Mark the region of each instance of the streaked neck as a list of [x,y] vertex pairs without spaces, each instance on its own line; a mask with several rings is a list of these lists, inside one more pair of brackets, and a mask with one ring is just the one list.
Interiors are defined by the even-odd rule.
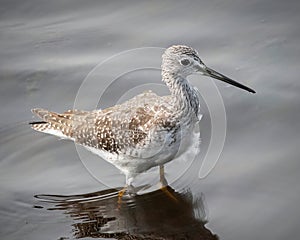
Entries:
[[197,116],[199,112],[199,99],[197,91],[194,88],[188,81],[184,76],[182,76],[176,72],[176,73],[173,72],[168,69],[162,69],[162,80],[168,87],[174,100],[174,107],[180,111],[186,111],[193,110],[193,111]]

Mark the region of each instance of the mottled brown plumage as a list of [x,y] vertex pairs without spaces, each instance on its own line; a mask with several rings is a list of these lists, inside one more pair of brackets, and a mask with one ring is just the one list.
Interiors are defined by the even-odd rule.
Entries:
[[[89,111],[69,110],[61,114],[41,109],[34,109],[31,111],[46,122],[32,124],[32,128],[38,131],[44,132],[46,130],[56,130],[62,133],[63,137],[73,139],[76,143],[106,151],[110,153],[123,154],[130,154],[127,150],[142,148],[150,142],[149,135],[151,131],[161,129],[170,129],[176,123],[172,123],[172,107],[166,108],[168,98],[161,98],[161,101],[157,101],[160,97],[151,92],[146,92],[121,105],[117,105],[113,107],[102,110]],[[154,98],[157,103],[151,106],[148,102],[153,100]],[[143,100],[137,105],[135,101]]]
[[229,83],[253,93],[255,91],[207,67],[200,59],[197,52],[192,48],[180,45],[167,48],[162,57],[162,80],[169,88],[171,95],[161,97],[151,92],[145,92],[122,104],[102,110],[86,111],[70,110],[61,114],[42,109],[31,110],[44,121],[32,123],[32,129],[70,139],[84,146],[89,150],[102,157],[120,169],[126,176],[126,183],[130,185],[134,177],[138,174],[156,166],[162,166],[173,159],[182,141],[190,138],[191,131],[199,120],[200,111],[198,90],[191,85],[186,78],[191,74],[200,73]]

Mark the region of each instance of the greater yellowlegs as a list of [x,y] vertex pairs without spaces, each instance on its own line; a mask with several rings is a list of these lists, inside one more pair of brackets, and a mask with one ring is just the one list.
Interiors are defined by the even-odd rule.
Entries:
[[162,57],[162,80],[168,87],[171,94],[167,96],[159,96],[152,92],[145,92],[120,105],[116,105],[107,109],[90,111],[69,110],[61,114],[42,109],[32,109],[33,113],[40,117],[43,121],[31,123],[33,129],[42,132],[72,140],[111,163],[123,172],[126,177],[126,185],[131,186],[133,179],[139,174],[155,166],[160,166],[161,179],[163,183],[163,165],[173,159],[177,152],[181,141],[189,138],[190,131],[199,120],[200,110],[198,90],[188,82],[187,77],[192,74],[199,73],[225,82],[253,93],[255,91],[211,69],[203,63],[194,49],[180,44],[167,48]]

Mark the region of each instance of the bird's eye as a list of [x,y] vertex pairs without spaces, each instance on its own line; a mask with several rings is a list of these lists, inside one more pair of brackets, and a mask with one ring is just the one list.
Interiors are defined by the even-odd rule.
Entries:
[[186,66],[190,64],[190,61],[187,59],[183,59],[179,62],[183,65]]

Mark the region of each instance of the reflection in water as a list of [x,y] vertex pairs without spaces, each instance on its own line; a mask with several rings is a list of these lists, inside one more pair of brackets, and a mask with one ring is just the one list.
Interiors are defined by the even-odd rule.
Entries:
[[42,201],[51,205],[46,207],[49,210],[60,210],[70,217],[74,220],[73,229],[74,237],[79,238],[89,237],[98,238],[134,239],[218,239],[218,237],[205,227],[206,222],[203,201],[203,195],[195,199],[190,191],[186,191],[182,193],[175,192],[171,187],[167,187],[169,195],[160,190],[150,193],[128,197],[124,196],[121,202],[118,196],[118,191],[114,189],[80,195],[65,196],[53,195],[37,195],[36,197]]

